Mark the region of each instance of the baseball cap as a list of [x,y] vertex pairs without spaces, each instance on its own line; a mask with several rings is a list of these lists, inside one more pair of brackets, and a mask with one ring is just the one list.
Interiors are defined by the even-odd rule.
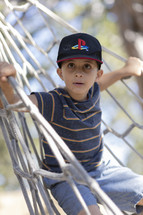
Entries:
[[63,38],[61,41],[59,48],[57,60],[57,63],[59,67],[61,66],[61,62],[68,60],[77,59],[88,59],[95,60],[100,68],[101,64],[103,63],[102,60],[102,49],[101,45],[98,40],[94,37],[88,34],[84,33],[75,33],[77,34],[72,34]]

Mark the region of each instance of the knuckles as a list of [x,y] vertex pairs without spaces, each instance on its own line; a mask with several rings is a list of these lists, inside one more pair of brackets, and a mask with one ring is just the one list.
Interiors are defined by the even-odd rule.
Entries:
[[13,65],[6,62],[0,62],[0,77],[5,76],[15,75],[16,73],[16,71]]

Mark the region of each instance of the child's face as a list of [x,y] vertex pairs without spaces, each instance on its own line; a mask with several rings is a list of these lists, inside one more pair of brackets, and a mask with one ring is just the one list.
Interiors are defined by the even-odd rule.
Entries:
[[102,75],[102,70],[98,70],[98,67],[96,61],[87,59],[75,59],[71,60],[63,61],[62,66],[60,70],[58,67],[57,72],[61,79],[65,82],[66,88],[66,89],[71,97],[76,100],[78,101],[82,101],[87,100],[87,95],[89,90],[93,85],[96,80]]

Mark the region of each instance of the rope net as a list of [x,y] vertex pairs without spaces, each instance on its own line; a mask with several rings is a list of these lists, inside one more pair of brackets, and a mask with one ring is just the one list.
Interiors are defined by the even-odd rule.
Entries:
[[[62,37],[70,33],[78,32],[79,31],[70,25],[38,1],[30,0],[25,4],[21,5],[12,5],[8,0],[4,1],[8,11],[7,18],[0,12],[0,59],[14,64],[17,71],[17,79],[8,78],[15,91],[20,97],[22,101],[13,105],[9,105],[1,89],[0,96],[5,108],[0,110],[0,124],[2,132],[4,138],[9,152],[13,167],[14,172],[18,180],[28,208],[30,215],[63,214],[65,212],[59,212],[53,201],[49,192],[45,187],[42,180],[43,176],[61,181],[66,180],[72,188],[87,214],[90,214],[86,205],[76,186],[75,181],[87,185],[98,198],[101,203],[104,207],[104,214],[123,214],[100,188],[96,182],[86,172],[63,141],[39,112],[26,95],[33,91],[48,91],[62,84],[56,77],[56,63],[57,48]],[[143,155],[135,149],[135,143],[134,142],[143,130],[143,119],[136,112],[129,108],[126,102],[126,97],[130,97],[130,102],[136,104],[133,108],[137,108],[141,111],[138,105],[143,105],[143,99],[139,97],[137,90],[133,91],[135,84],[132,78],[128,80],[121,80],[117,85],[121,91],[117,96],[115,90],[109,89],[102,93],[103,118],[102,123],[105,146],[105,158],[109,157],[122,165],[126,166],[126,158],[129,152],[133,151],[139,162],[143,162]],[[52,173],[42,169],[42,162],[44,155],[41,141],[41,135],[45,136],[62,170],[62,173]],[[118,55],[103,47],[104,65],[106,72],[112,71],[106,59],[114,59],[115,62],[120,61],[124,63],[126,60]],[[38,22],[32,27],[35,14],[42,24],[43,34],[47,35],[46,41],[42,42],[42,39],[38,40],[31,32],[30,28],[35,28],[35,32],[40,27]],[[19,110],[28,109],[30,113],[16,112],[12,112],[15,108]],[[107,116],[107,112],[112,112],[112,120]],[[117,114],[122,119],[115,122]],[[108,103],[110,107],[107,107],[107,101]],[[27,20],[23,18],[27,16]],[[65,162],[65,157],[68,162]]]

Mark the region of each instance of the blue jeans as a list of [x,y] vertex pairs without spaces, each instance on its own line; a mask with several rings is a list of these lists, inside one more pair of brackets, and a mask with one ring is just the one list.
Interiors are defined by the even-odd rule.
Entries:
[[[109,161],[106,165],[103,161],[103,164],[94,171],[90,172],[89,171],[89,175],[97,181],[101,188],[113,201],[122,211],[126,211],[134,213],[139,213],[143,210],[143,206],[136,206],[139,201],[143,198],[143,176],[137,174],[133,172],[128,168],[119,166],[111,166]],[[51,190],[52,194],[58,202],[61,207],[62,207],[66,214],[71,215],[75,215],[79,213],[82,209],[81,205],[70,186],[67,182],[60,182],[58,183],[54,180],[46,178],[44,180],[47,186]],[[92,205],[97,205],[98,201],[95,195],[94,196],[87,186],[75,183],[77,186],[87,206]]]

